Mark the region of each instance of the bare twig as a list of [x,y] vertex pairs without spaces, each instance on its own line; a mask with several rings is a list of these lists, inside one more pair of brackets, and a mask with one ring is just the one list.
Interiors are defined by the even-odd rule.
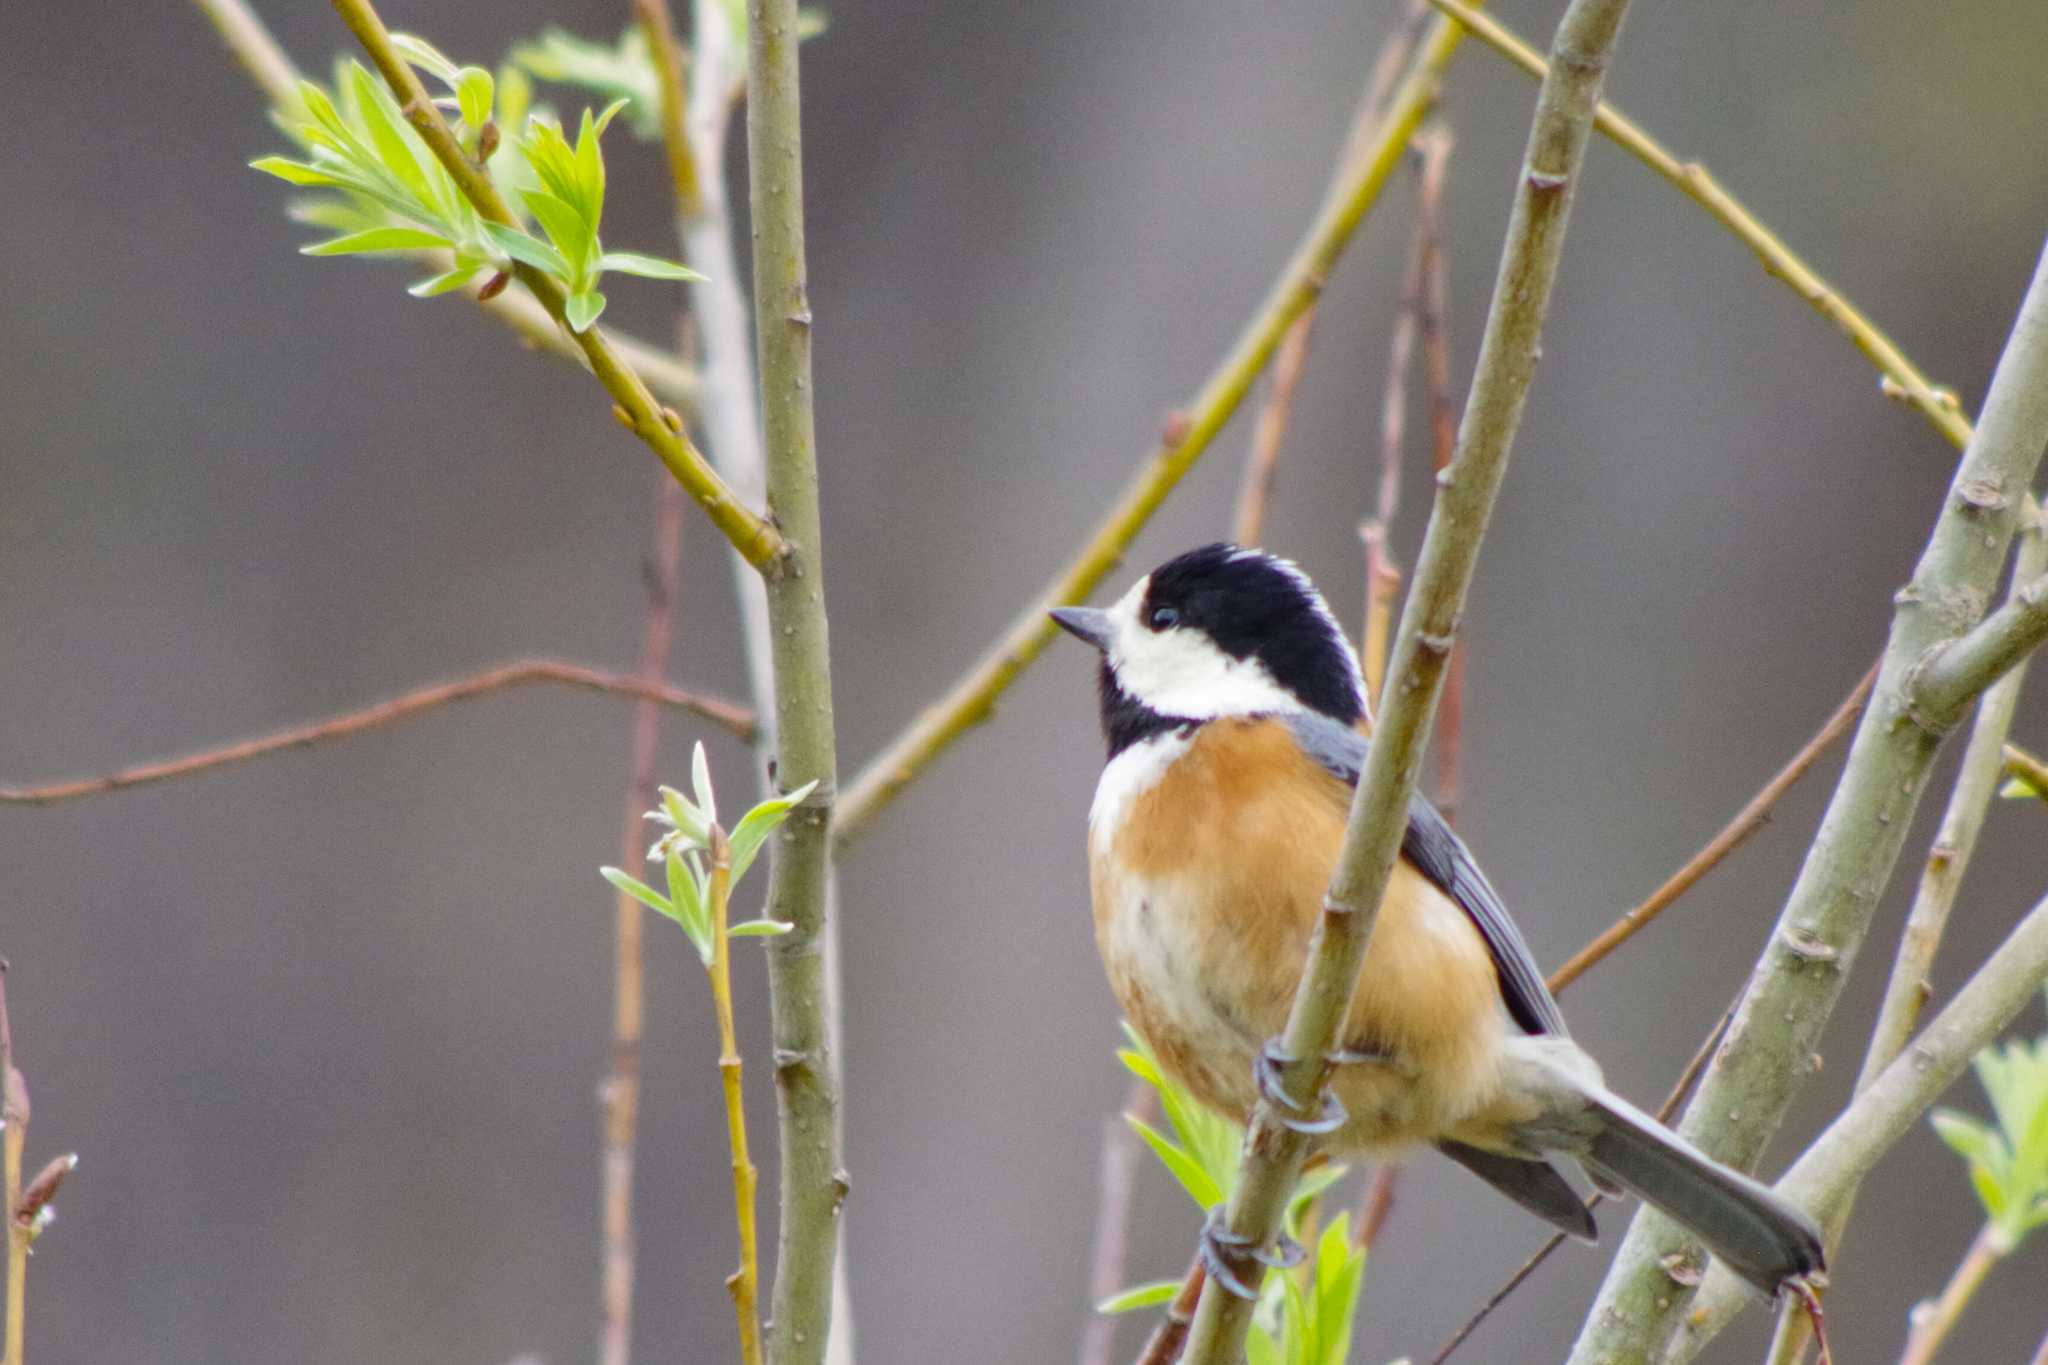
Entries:
[[0,958],[0,1213],[6,1224],[6,1262],[4,1346],[0,1359],[6,1365],[23,1365],[26,1265],[32,1228],[15,1215],[21,1200],[22,1158],[31,1111],[26,1081],[15,1065],[12,1034],[5,989],[6,961]]
[[2048,801],[2048,763],[2017,744],[2008,743],[2003,746],[2003,769],[2006,775],[2028,787],[2038,799]]
[[[1920,662],[1909,681],[1915,722],[1942,733],[1954,727],[1979,694],[2048,639],[2048,576],[2036,575],[2018,582],[2008,601],[1965,634],[1947,643]],[[2008,494],[1993,491],[1976,494],[2011,501]],[[2048,399],[2043,400],[2043,411],[2048,413]]]
[[[784,541],[775,526],[741,502],[693,444],[679,422],[672,423],[640,377],[626,365],[601,328],[591,325],[579,333],[567,327],[564,290],[550,275],[522,262],[513,262],[513,273],[556,321],[569,331],[592,371],[613,401],[618,419],[651,449],[725,537],[765,576],[787,572]],[[391,35],[368,0],[332,0],[334,7],[390,87],[407,120],[473,206],[486,220],[515,227],[519,225],[487,171],[467,154],[410,65],[391,41]]]
[[1898,1365],[1930,1365],[1964,1309],[1989,1272],[2011,1248],[1995,1222],[1987,1220],[1974,1239],[1936,1301],[1919,1304],[1909,1316],[1910,1333]]
[[[600,1365],[629,1365],[636,1242],[632,1199],[645,1006],[644,911],[638,899],[619,891],[615,906],[614,1013],[610,1071],[600,1093],[603,1123]],[[648,565],[638,677],[658,686],[666,667],[679,580],[683,514],[682,494],[664,477],[657,492],[655,547]],[[643,877],[647,839],[643,815],[655,806],[660,709],[644,699],[634,710],[619,866],[636,879]]]
[[[1885,1152],[1916,1125],[1926,1110],[2022,1010],[2035,1001],[2048,972],[2048,899],[2030,910],[1941,1011],[1875,1081],[1863,1090],[1777,1182],[1776,1189],[1800,1207],[1823,1216],[1862,1181]],[[1692,1359],[1753,1297],[1752,1291],[1718,1265],[1711,1269],[1664,1359],[1676,1365]]]
[[1239,545],[1255,546],[1261,543],[1266,512],[1297,387],[1305,366],[1315,315],[1313,308],[1302,313],[1288,328],[1274,360],[1270,393],[1257,417],[1244,470],[1230,538]]
[[[1320,1109],[1328,1070],[1325,1059],[1352,996],[1406,823],[1419,760],[1493,504],[1501,485],[1530,382],[1594,108],[1629,0],[1572,0],[1557,31],[1558,61],[1539,98],[1455,460],[1440,482],[1389,672],[1390,684],[1348,820],[1346,835],[1279,1049],[1275,1093],[1307,1097],[1308,1115]],[[1272,1241],[1309,1141],[1272,1098],[1262,1098],[1251,1118],[1237,1181],[1219,1229],[1230,1245],[1256,1252]],[[1217,1365],[1239,1357],[1253,1305],[1213,1280],[1202,1295],[1186,1353],[1188,1365]]]
[[[1990,386],[1981,422],[1962,457],[1910,583],[1898,593],[1880,674],[1822,825],[1751,976],[1728,1040],[1679,1126],[1682,1137],[1737,1168],[1754,1164],[1811,1067],[1810,1060],[1903,846],[1943,734],[1923,721],[1917,678],[1928,655],[1971,629],[1991,596],[2020,516],[2020,505],[2048,442],[2048,252],[2043,253]],[[1571,1356],[1575,1365],[1619,1358],[1655,1358],[1685,1321],[1697,1290],[1673,1283],[1662,1267],[1673,1253],[1697,1257],[1697,1245],[1673,1220],[1646,1209],[1633,1222]]]
[[634,677],[561,660],[529,659],[498,665],[455,680],[427,685],[365,707],[172,759],[135,765],[107,775],[31,786],[0,786],[0,804],[41,805],[100,795],[192,775],[358,734],[455,702],[524,684],[551,683],[618,696],[631,697],[700,715],[744,739],[751,736],[753,720],[747,708],[725,700]]
[[[1596,128],[1695,202],[1756,255],[1764,268],[1835,326],[1881,372],[1883,393],[1910,405],[1957,447],[1967,444],[1973,428],[1951,392],[1933,385],[1891,341],[1716,181],[1700,163],[1680,160],[1620,112],[1603,103],[1596,115]],[[1539,80],[1548,69],[1543,56],[1499,22],[1463,0],[1430,0],[1436,7],[1468,28],[1472,35]]]
[[1205,384],[1167,424],[1160,443],[1087,542],[969,671],[874,758],[849,785],[839,812],[838,839],[850,843],[869,821],[960,736],[992,714],[999,696],[1041,652],[1056,628],[1045,615],[1048,608],[1084,600],[1120,562],[1123,551],[1232,415],[1288,329],[1319,295],[1328,274],[1372,206],[1433,99],[1437,79],[1457,48],[1456,25],[1438,19],[1388,106],[1364,155],[1348,158],[1316,219],[1259,309]]
[[[1526,1282],[1536,1269],[1566,1242],[1567,1234],[1557,1233],[1550,1236],[1488,1299],[1483,1305],[1442,1344],[1431,1358],[1429,1365],[1442,1365],[1504,1300]],[[1668,1121],[1697,1080],[1724,1034],[1733,1013],[1732,1004],[1709,1031],[1688,1061],[1657,1111],[1659,1121]],[[1606,1197],[1596,1189],[1585,1201],[1589,1210],[1598,1206]]]
[[1375,1247],[1396,1204],[1403,1163],[1397,1160],[1383,1160],[1377,1166],[1362,1195],[1357,1225],[1354,1236],[1355,1244],[1369,1251]]
[[1091,1308],[1078,1357],[1079,1365],[1111,1365],[1116,1319],[1093,1310],[1093,1305],[1117,1293],[1123,1284],[1139,1142],[1124,1114],[1146,1119],[1157,1096],[1150,1085],[1134,1079],[1118,1115],[1105,1122],[1099,1161],[1099,1197],[1091,1258],[1089,1289]]
[[1180,1290],[1168,1307],[1166,1314],[1142,1348],[1134,1365],[1175,1365],[1181,1358],[1206,1278],[1206,1273],[1199,1257],[1191,1265]]
[[739,1266],[727,1283],[734,1305],[743,1365],[763,1365],[764,1353],[758,1310],[758,1260],[756,1222],[756,1170],[750,1158],[743,1098],[743,1065],[738,1050],[730,976],[729,898],[731,883],[731,853],[725,832],[714,824],[710,832],[708,901],[711,914],[713,958],[707,965],[714,1001],[720,1045],[719,1066],[727,1123],[740,1258]]
[[1561,992],[1651,922],[1766,823],[1775,804],[1849,730],[1867,702],[1878,673],[1874,664],[1816,733],[1712,839],[1639,905],[1627,912],[1553,972],[1548,981],[1553,992]]

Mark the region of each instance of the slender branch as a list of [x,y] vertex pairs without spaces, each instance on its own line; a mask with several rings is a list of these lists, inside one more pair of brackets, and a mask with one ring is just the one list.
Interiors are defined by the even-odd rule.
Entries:
[[[1880,1157],[1916,1125],[1922,1115],[2036,996],[2048,973],[2048,898],[2029,911],[1948,1004],[1874,1082],[1863,1090],[1777,1182],[1776,1189],[1802,1208],[1825,1215],[1866,1177]],[[1718,1265],[1710,1271],[1665,1358],[1669,1362],[1689,1361],[1754,1298],[1752,1291]]]
[[659,114],[677,214],[682,220],[694,216],[699,210],[700,180],[697,157],[686,130],[688,103],[684,55],[676,37],[672,15],[666,0],[631,0],[631,9],[645,37],[656,70],[660,92]]
[[[1967,633],[1925,658],[1910,681],[1916,721],[1939,732],[1952,729],[1976,696],[2048,639],[2048,577],[2036,574],[2020,582],[2009,601]],[[2048,420],[2048,391],[2039,395],[2044,422]]]
[[[591,370],[614,400],[616,414],[657,456],[729,541],[763,574],[786,572],[778,563],[786,548],[775,526],[743,505],[693,444],[679,421],[664,412],[640,377],[626,365],[601,329],[594,325],[573,336]],[[468,200],[487,219],[504,225],[518,226],[486,169],[468,156],[368,0],[333,0],[334,7],[393,91],[407,119]],[[515,261],[512,272],[557,322],[567,329],[564,291],[553,278],[526,264]]]
[[1985,1222],[1936,1301],[1919,1305],[1909,1316],[1911,1328],[1899,1365],[1930,1365],[1960,1315],[1990,1271],[2011,1248],[1994,1221]]
[[753,716],[744,706],[648,680],[560,660],[530,659],[501,664],[452,681],[426,685],[365,707],[168,760],[131,766],[107,775],[28,786],[0,785],[0,804],[41,805],[100,795],[180,778],[358,734],[446,705],[516,686],[535,683],[551,683],[618,696],[630,697],[696,714],[747,740],[752,734]]
[[776,781],[788,788],[815,780],[818,788],[777,832],[768,901],[772,916],[795,927],[769,947],[781,1160],[779,1235],[771,1349],[775,1365],[814,1365],[823,1358],[830,1337],[838,1215],[847,1186],[838,1155],[837,1087],[831,1061],[830,992],[821,952],[828,911],[831,821],[836,792],[835,738],[812,396],[811,311],[806,282],[796,0],[748,0],[748,160],[753,247],[753,285],[769,505],[788,542],[783,571],[768,580],[778,746]]
[[[1498,495],[1534,368],[1593,111],[1629,0],[1572,0],[1557,32],[1558,61],[1539,98],[1456,456],[1439,486],[1394,653],[1388,704],[1379,719],[1348,820],[1345,839],[1281,1044],[1279,1093],[1309,1096],[1308,1114],[1320,1106],[1329,1052],[1352,996],[1406,821],[1418,765],[1493,503]],[[1231,1244],[1258,1250],[1273,1239],[1309,1142],[1270,1099],[1262,1099],[1253,1112],[1237,1181],[1223,1221]],[[1202,1295],[1186,1355],[1188,1365],[1220,1365],[1241,1353],[1253,1305],[1212,1282]]]
[[[1433,472],[1442,473],[1455,458],[1458,412],[1452,387],[1447,258],[1444,243],[1443,185],[1447,181],[1448,161],[1454,142],[1447,125],[1440,125],[1434,135],[1422,138],[1424,161],[1418,204],[1418,225],[1423,236],[1421,293],[1418,312],[1425,365],[1425,389],[1431,438]],[[1446,820],[1455,822],[1463,786],[1463,728],[1465,684],[1470,652],[1469,641],[1461,637],[1453,648],[1435,724],[1436,775],[1435,800]]]
[[[1858,1092],[1873,1082],[1905,1046],[1931,993],[1932,963],[2002,773],[2002,745],[2012,723],[2024,674],[2023,666],[2004,675],[1984,693],[1945,808],[1925,864],[1856,1083]],[[1769,1359],[1779,1365],[1797,1365],[1811,1338],[1811,1318],[1796,1301],[1783,1305]],[[2029,582],[2048,569],[2048,540],[2037,520],[2021,528],[2013,575],[2015,585]],[[1829,1217],[1823,1234],[1832,1254],[1836,1254],[1854,1201],[1853,1191]]]
[[[614,1009],[610,1071],[599,1093],[603,1132],[601,1214],[602,1240],[599,1365],[629,1365],[636,1243],[632,1199],[645,1006],[644,909],[637,899],[620,891],[615,900]],[[638,676],[658,686],[668,659],[675,601],[680,591],[680,560],[684,506],[680,489],[663,477],[657,490],[655,546],[646,577],[646,598]],[[646,845],[644,814],[656,805],[655,765],[658,752],[660,709],[646,699],[635,706],[618,865],[635,878],[643,877]]]
[[[232,54],[277,111],[288,117],[300,111],[299,71],[245,0],[192,0],[214,25]],[[583,350],[534,297],[509,290],[486,299],[479,297],[482,282],[468,287],[467,295],[534,347],[587,367]],[[613,332],[609,340],[622,363],[636,374],[655,395],[688,415],[697,405],[698,377],[690,367],[643,341]],[[454,268],[452,252],[422,252],[443,270]]]
[[[1767,273],[1784,281],[1790,289],[1831,323],[1881,372],[1885,394],[1908,404],[1959,448],[1968,443],[1973,428],[1950,391],[1934,386],[1887,337],[1755,217],[1699,163],[1679,159],[1618,111],[1603,103],[1596,116],[1596,128],[1700,206],[1756,255]],[[1530,75],[1542,79],[1548,67],[1541,54],[1498,21],[1462,0],[1430,0],[1438,9],[1466,27],[1472,35]]]
[[1206,1279],[1206,1272],[1198,1256],[1190,1267],[1179,1292],[1171,1302],[1163,1318],[1143,1347],[1134,1365],[1172,1365],[1181,1360],[1193,1319]]
[[1230,537],[1238,545],[1255,546],[1261,543],[1266,513],[1295,396],[1304,368],[1315,317],[1312,307],[1295,320],[1285,333],[1274,362],[1271,390],[1256,419]]
[[[1810,1060],[1901,850],[1942,735],[1916,719],[1913,674],[1930,651],[1970,629],[1990,598],[2019,517],[2018,506],[2048,443],[2048,254],[2043,255],[1991,384],[1981,422],[1964,453],[1911,582],[1898,595],[1880,674],[1822,825],[1752,975],[1730,1033],[1679,1128],[1684,1138],[1737,1168],[1752,1165],[1777,1127]],[[1618,1358],[1653,1358],[1679,1328],[1696,1290],[1671,1281],[1663,1267],[1674,1253],[1698,1260],[1698,1247],[1676,1223],[1650,1209],[1634,1219],[1571,1356],[1574,1365]]]
[[743,1365],[763,1365],[764,1355],[758,1309],[758,1260],[755,1207],[756,1170],[750,1158],[743,1100],[743,1063],[738,1051],[730,975],[729,904],[731,884],[731,852],[725,831],[713,825],[709,847],[710,871],[707,893],[712,921],[713,960],[706,964],[714,1001],[720,1045],[719,1068],[727,1123],[740,1262],[727,1284],[734,1304]]
[[1105,1121],[1099,1160],[1099,1196],[1090,1265],[1090,1309],[1078,1357],[1079,1365],[1111,1365],[1117,1319],[1095,1311],[1093,1306],[1119,1292],[1124,1278],[1139,1142],[1124,1113],[1147,1120],[1156,1097],[1153,1089],[1142,1081],[1133,1080],[1119,1114]]
[[1561,992],[1658,917],[1767,822],[1776,803],[1847,733],[1867,702],[1877,677],[1878,665],[1873,666],[1815,734],[1699,851],[1645,899],[1579,950],[1548,978],[1552,992]]
[[[1567,1234],[1560,1232],[1552,1235],[1504,1281],[1480,1308],[1445,1341],[1431,1358],[1429,1365],[1443,1365],[1483,1322],[1552,1255],[1567,1241]],[[1659,1122],[1667,1121],[1691,1090],[1721,1040],[1732,1017],[1734,1007],[1731,1003],[1704,1037],[1674,1083],[1657,1111]],[[1604,1201],[1605,1195],[1597,1189],[1586,1198],[1586,1206],[1590,1211]]]
[[1383,1160],[1377,1166],[1361,1197],[1357,1226],[1354,1235],[1355,1244],[1369,1251],[1375,1247],[1398,1200],[1398,1192],[1404,1163],[1398,1160]]
[[2009,743],[2003,746],[2003,766],[2005,774],[2031,789],[2037,798],[2048,801],[2048,763],[2017,744]]
[[1126,548],[1232,415],[1289,327],[1318,298],[1330,271],[1374,204],[1433,99],[1438,77],[1458,47],[1457,27],[1446,20],[1436,20],[1361,156],[1347,158],[1314,223],[1255,314],[1203,386],[1168,423],[1160,443],[1077,554],[1021,612],[988,651],[940,699],[921,714],[854,778],[841,803],[838,838],[845,844],[959,737],[992,715],[999,695],[1038,657],[1056,628],[1045,615],[1048,608],[1084,600],[1119,563]]
[[0,1214],[6,1225],[6,1262],[4,1346],[0,1359],[6,1365],[23,1365],[26,1266],[32,1229],[17,1216],[22,1194],[22,1160],[30,1114],[30,1103],[25,1079],[15,1065],[11,1027],[5,991],[6,961],[0,958]]

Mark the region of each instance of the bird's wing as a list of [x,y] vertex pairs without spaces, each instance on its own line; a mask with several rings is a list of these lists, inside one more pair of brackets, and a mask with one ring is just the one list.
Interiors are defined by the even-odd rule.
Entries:
[[[1518,1025],[1532,1034],[1567,1034],[1565,1021],[1524,938],[1464,844],[1430,802],[1418,795],[1412,802],[1401,852],[1423,875],[1462,908],[1480,932],[1494,962],[1508,1011]],[[1302,750],[1335,776],[1355,787],[1362,771],[1369,741],[1341,723],[1316,714],[1288,716],[1289,727]]]

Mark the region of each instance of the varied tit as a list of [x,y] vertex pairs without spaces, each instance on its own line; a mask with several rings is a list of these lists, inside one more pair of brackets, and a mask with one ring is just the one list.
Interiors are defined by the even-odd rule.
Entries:
[[1329,1076],[1336,1104],[1318,1124],[1274,1084],[1274,1040],[1284,1029],[1366,755],[1364,691],[1356,658],[1321,596],[1296,566],[1258,551],[1214,544],[1163,563],[1107,610],[1076,607],[1051,612],[1060,626],[1100,650],[1100,713],[1109,756],[1090,809],[1088,846],[1096,940],[1118,1003],[1169,1074],[1210,1107],[1244,1120],[1262,1092],[1330,1150],[1380,1155],[1428,1142],[1530,1212],[1587,1241],[1597,1234],[1590,1212],[1551,1160],[1576,1160],[1599,1185],[1631,1191],[1691,1229],[1735,1273],[1768,1294],[1824,1269],[1820,1236],[1810,1219],[1757,1181],[1714,1162],[1604,1086],[1599,1065],[1573,1041],[1525,941],[1466,847],[1427,800],[1416,798]]

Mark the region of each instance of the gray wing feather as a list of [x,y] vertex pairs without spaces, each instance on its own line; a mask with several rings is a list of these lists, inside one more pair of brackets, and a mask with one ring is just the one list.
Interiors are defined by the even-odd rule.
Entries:
[[[1481,933],[1496,966],[1506,1007],[1518,1025],[1532,1034],[1566,1035],[1567,1025],[1524,938],[1464,844],[1430,802],[1417,795],[1412,804],[1401,851],[1419,871],[1463,909]],[[1318,715],[1302,714],[1286,718],[1298,745],[1327,770],[1352,786],[1358,782],[1368,747],[1366,739],[1336,721]]]

